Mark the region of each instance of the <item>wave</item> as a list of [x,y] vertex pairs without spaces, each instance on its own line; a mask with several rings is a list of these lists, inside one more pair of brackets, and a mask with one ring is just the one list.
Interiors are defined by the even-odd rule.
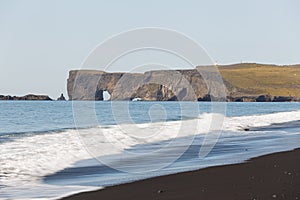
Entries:
[[[77,129],[69,129],[54,131],[50,131],[35,133],[29,133],[25,136],[20,137],[21,134],[9,135],[10,140],[0,144],[0,184],[3,195],[17,195],[17,192],[10,193],[9,191],[18,191],[18,189],[24,191],[24,188],[29,188],[26,194],[22,193],[22,197],[28,195],[29,200],[36,191],[32,188],[46,188],[42,180],[44,176],[48,175],[72,166],[79,161],[92,159],[95,154],[98,156],[107,156],[120,153],[138,145],[142,146],[146,144],[170,140],[174,138],[181,138],[204,134],[210,134],[210,129],[207,125],[211,123],[216,114],[210,113],[204,113],[194,119],[190,119],[150,123],[138,124],[104,125],[96,127]],[[246,128],[267,126],[277,123],[285,123],[300,120],[300,110],[298,111],[284,112],[261,115],[257,115],[236,117],[225,117],[223,125],[222,134],[229,136],[252,134],[260,134],[256,132],[248,132],[242,131]],[[84,187],[70,187],[68,189],[57,186],[55,194],[60,195],[74,191],[84,190]],[[93,153],[92,146],[97,144],[97,147]],[[53,192],[49,192],[49,196],[54,195]],[[113,144],[116,148],[109,148]],[[184,125],[184,130],[181,129]],[[98,134],[101,133],[101,138]],[[89,151],[86,151],[87,146]],[[2,194],[0,192],[0,199]]]
[[279,112],[270,114],[258,115],[245,116],[235,117],[230,117],[226,118],[224,125],[224,129],[227,130],[231,130],[235,131],[240,130],[244,130],[245,128],[258,127],[268,126],[273,124],[290,122],[300,120],[300,110],[296,110],[298,111],[283,112]]

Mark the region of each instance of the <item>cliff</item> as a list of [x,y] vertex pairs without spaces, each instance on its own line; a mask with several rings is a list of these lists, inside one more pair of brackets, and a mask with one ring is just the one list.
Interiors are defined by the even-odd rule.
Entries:
[[[202,67],[201,74],[196,70],[171,70],[151,71],[143,73],[109,73],[101,71],[89,70],[73,70],[69,72],[69,77],[67,83],[68,96],[70,100],[103,100],[103,91],[109,92],[111,96],[111,100],[130,100],[136,98],[141,98],[142,100],[161,101],[172,101],[176,100],[191,101],[195,100],[202,101],[209,101],[213,98],[217,98],[219,90],[213,88],[220,88],[221,86],[217,80],[211,80],[209,92],[208,88],[203,76],[207,79],[210,76],[215,78],[216,74],[210,70],[210,66]],[[226,98],[220,100],[233,101],[254,101],[258,102],[271,101],[300,101],[300,65],[290,66],[283,66],[269,65],[245,63],[246,64],[239,64],[219,66],[218,68],[222,77],[225,86]]]
[[[67,86],[69,98],[71,100],[103,100],[103,92],[105,91],[109,92],[111,96],[111,100],[130,100],[136,98],[141,98],[142,100],[155,101],[177,101],[175,100],[190,101],[197,100],[208,94],[208,89],[204,80],[197,70],[175,70],[153,71],[146,72],[142,74],[136,73],[107,73],[102,71],[78,70],[70,71]],[[219,96],[215,90],[211,92],[217,96]],[[222,84],[216,82],[216,85],[222,86]]]

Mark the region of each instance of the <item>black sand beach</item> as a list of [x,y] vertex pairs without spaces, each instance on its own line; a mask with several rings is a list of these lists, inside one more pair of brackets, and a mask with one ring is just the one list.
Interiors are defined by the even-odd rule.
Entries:
[[203,199],[208,200],[215,200],[219,199],[226,200],[246,200],[288,199],[295,200],[300,199],[300,149],[297,150],[272,154],[252,159],[245,163],[223,166],[212,167],[195,171],[176,174],[152,178],[144,180],[106,188],[102,190],[78,194],[62,199],[65,200],[94,200],[98,199],[113,200],[119,199],[138,200],[151,200],[155,199],[170,200],[180,199],[189,200]]

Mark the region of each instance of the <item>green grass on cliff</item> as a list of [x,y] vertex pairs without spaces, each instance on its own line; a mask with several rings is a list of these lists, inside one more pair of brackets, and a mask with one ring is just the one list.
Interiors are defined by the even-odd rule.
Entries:
[[242,93],[253,95],[262,94],[267,94],[275,96],[300,96],[300,66],[280,66],[270,65],[256,64],[247,63],[243,64],[239,64],[223,66],[219,66],[219,70],[223,77],[223,79],[227,81],[235,87],[239,88]]

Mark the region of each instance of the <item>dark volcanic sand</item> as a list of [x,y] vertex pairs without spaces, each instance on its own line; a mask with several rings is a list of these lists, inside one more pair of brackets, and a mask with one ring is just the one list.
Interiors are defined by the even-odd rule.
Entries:
[[109,200],[119,199],[138,200],[156,200],[160,199],[164,200],[169,199],[197,200],[201,199],[208,200],[251,200],[282,199],[295,200],[300,199],[300,149],[292,151],[273,154],[252,159],[246,163],[208,168],[195,171],[176,174],[153,178],[126,184],[110,187],[97,191],[78,194],[70,197],[64,198],[64,200],[94,200],[98,199]]

